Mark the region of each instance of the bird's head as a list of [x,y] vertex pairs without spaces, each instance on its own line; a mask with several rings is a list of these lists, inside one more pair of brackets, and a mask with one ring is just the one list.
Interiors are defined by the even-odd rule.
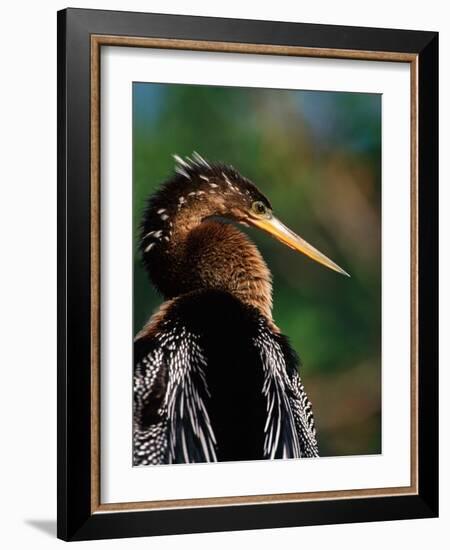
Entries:
[[[227,218],[242,224],[256,227],[274,237],[285,245],[338,272],[348,276],[346,272],[335,263],[284,225],[274,214],[270,202],[259,190],[255,184],[228,165],[220,164],[211,164],[195,152],[191,158],[182,159],[178,155],[174,156],[176,163],[176,176],[167,182],[159,192],[151,199],[142,228],[142,249],[144,253],[153,248],[152,238],[156,235],[157,239],[163,239],[166,234],[170,236],[172,231],[172,221],[176,216],[178,226],[189,229],[209,218],[216,216]],[[169,228],[164,229],[167,223]]]

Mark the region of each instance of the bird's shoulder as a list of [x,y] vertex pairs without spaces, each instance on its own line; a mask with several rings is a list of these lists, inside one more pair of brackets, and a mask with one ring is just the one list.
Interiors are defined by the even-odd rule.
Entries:
[[259,331],[260,323],[269,324],[265,317],[256,308],[244,303],[229,292],[217,289],[205,289],[187,293],[171,300],[165,301],[135,338],[135,349],[143,349],[151,343],[155,344],[159,340],[164,340],[164,336],[171,332],[179,332],[184,334],[203,335],[209,335],[213,332],[218,332],[222,329],[227,332],[241,332],[246,327],[246,333]]
[[172,351],[176,348],[195,342],[195,348],[206,356],[218,349],[223,353],[236,353],[239,349],[250,348],[260,357],[261,361],[265,360],[274,367],[278,366],[289,379],[295,379],[301,362],[286,336],[282,334],[272,320],[261,313],[259,309],[243,302],[229,292],[217,289],[204,289],[185,294],[163,303],[136,337],[134,347],[135,365],[150,356],[158,356],[154,362],[157,366],[167,354],[173,356]]

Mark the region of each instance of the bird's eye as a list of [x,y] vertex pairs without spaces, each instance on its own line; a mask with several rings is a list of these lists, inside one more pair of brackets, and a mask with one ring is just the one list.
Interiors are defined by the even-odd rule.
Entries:
[[259,216],[263,216],[268,214],[268,210],[266,206],[260,201],[256,201],[252,204],[252,208],[253,212]]

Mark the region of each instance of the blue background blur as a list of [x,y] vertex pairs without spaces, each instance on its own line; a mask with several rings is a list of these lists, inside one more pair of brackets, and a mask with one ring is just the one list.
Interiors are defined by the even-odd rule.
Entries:
[[272,203],[276,217],[352,274],[350,280],[317,264],[255,230],[245,228],[260,249],[274,276],[274,318],[303,360],[302,378],[314,407],[321,456],[381,453],[381,95],[371,94],[298,91],[163,84],[133,83],[134,252],[134,321],[136,334],[162,300],[147,280],[137,252],[138,229],[145,200],[173,171],[172,154],[189,155],[195,150],[209,160],[229,163],[254,182]]

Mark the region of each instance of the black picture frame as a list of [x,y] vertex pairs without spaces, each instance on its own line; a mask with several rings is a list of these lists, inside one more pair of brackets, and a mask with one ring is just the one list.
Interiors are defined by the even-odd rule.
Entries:
[[[438,33],[430,32],[243,20],[79,9],[58,11],[58,525],[57,536],[65,540],[78,540],[265,528],[434,517],[438,515],[438,148]],[[154,38],[303,47],[358,52],[394,52],[414,55],[417,59],[418,221],[418,424],[418,494],[359,498],[321,499],[310,501],[145,510],[96,513],[92,506],[92,486],[96,481],[92,467],[91,364],[92,354],[91,317],[91,40],[92,35]]]

